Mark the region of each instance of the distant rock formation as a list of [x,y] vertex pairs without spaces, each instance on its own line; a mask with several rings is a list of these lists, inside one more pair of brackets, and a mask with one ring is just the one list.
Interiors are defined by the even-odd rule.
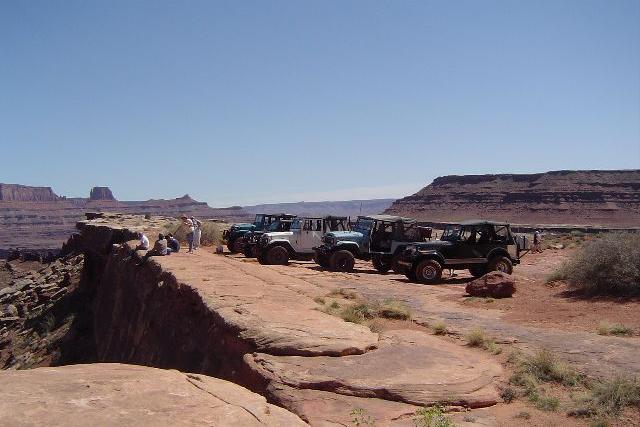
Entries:
[[56,251],[73,231],[77,221],[83,219],[85,212],[114,212],[178,217],[184,214],[201,218],[212,218],[230,221],[250,219],[252,215],[240,208],[211,208],[207,203],[194,200],[187,195],[176,199],[165,200],[159,199],[140,201],[117,201],[108,187],[95,187],[91,190],[89,198],[72,198],[58,197],[49,187],[33,187],[18,185],[0,184],[0,258],[6,256],[10,249],[16,248],[43,251]]
[[558,224],[633,227],[640,226],[640,170],[613,170],[609,171],[556,171],[533,174],[513,174],[446,176],[435,179],[433,183],[414,194],[394,202],[385,213],[414,217],[423,221],[446,222],[477,218],[495,219],[521,224]]
[[368,200],[332,201],[306,202],[299,202],[272,204],[264,204],[244,207],[245,210],[251,213],[266,213],[281,212],[304,216],[313,216],[336,215],[355,217],[359,215],[368,215],[379,214],[392,205],[393,199],[372,199]]
[[4,184],[0,183],[0,201],[11,201],[34,202],[44,202],[55,201],[60,198],[54,193],[50,187],[34,187],[15,184]]
[[90,192],[90,195],[89,200],[116,200],[111,191],[109,187],[93,187]]

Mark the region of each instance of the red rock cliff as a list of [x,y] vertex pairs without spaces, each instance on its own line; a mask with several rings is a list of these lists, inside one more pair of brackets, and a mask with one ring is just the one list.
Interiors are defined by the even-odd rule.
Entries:
[[433,183],[414,194],[394,202],[386,213],[415,217],[424,221],[445,222],[476,218],[483,218],[508,221],[520,224],[559,224],[617,226],[627,227],[640,226],[640,170],[618,170],[614,171],[559,171],[531,174],[472,175],[438,177]]

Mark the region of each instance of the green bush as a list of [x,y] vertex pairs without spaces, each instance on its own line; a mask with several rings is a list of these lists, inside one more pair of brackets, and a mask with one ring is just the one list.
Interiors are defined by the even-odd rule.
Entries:
[[566,279],[570,286],[583,292],[587,295],[635,295],[640,294],[640,233],[616,233],[605,234],[585,244],[576,255],[557,272],[552,275],[553,279]]

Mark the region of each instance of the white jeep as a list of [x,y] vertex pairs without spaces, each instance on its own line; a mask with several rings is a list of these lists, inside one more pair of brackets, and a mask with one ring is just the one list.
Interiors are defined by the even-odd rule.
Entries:
[[332,231],[348,231],[348,217],[326,216],[328,217],[302,217],[294,219],[289,231],[281,232],[273,232],[265,233],[261,238],[258,245],[257,255],[258,261],[262,264],[286,265],[290,259],[303,260],[311,260],[314,255],[314,248],[320,244],[324,233]]

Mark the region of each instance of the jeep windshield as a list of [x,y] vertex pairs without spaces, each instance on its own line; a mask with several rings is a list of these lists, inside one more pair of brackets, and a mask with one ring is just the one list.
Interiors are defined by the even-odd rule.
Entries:
[[265,215],[257,214],[255,217],[253,224],[258,227],[259,227],[263,224]]
[[279,231],[280,225],[281,225],[281,221],[279,220],[272,222],[266,229],[267,232],[272,232]]
[[459,225],[448,225],[450,226],[446,226],[445,230],[444,230],[440,240],[447,241],[458,241],[460,238],[460,234],[463,228]]
[[365,218],[359,218],[356,223],[353,227],[353,231],[359,232],[365,234],[365,235],[369,233],[372,229],[374,224],[374,220],[373,219]]

